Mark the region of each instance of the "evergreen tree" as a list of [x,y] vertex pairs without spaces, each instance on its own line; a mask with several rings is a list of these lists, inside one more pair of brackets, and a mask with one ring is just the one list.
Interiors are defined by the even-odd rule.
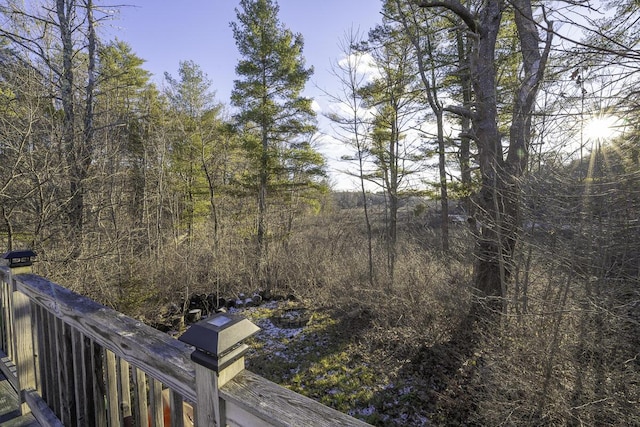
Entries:
[[[449,200],[446,164],[447,160],[446,151],[449,148],[444,134],[445,108],[442,99],[451,94],[451,85],[445,85],[446,72],[452,61],[450,51],[452,44],[447,42],[444,29],[451,26],[447,20],[433,13],[429,13],[419,9],[415,4],[409,2],[403,3],[399,0],[387,0],[383,7],[384,13],[388,21],[387,26],[397,26],[404,31],[391,32],[397,37],[406,38],[413,48],[415,61],[417,68],[416,73],[420,78],[424,91],[424,97],[435,122],[436,127],[433,142],[437,145],[439,181],[435,185],[439,190],[441,213],[441,232],[442,248],[445,252],[449,250],[449,229],[448,225],[449,209]],[[464,151],[461,144],[460,152]],[[466,157],[468,160],[468,148]],[[461,165],[461,171],[465,168]]]
[[[145,152],[148,139],[143,133],[143,124],[146,119],[149,100],[145,94],[150,88],[149,78],[151,73],[141,67],[145,61],[135,54],[127,43],[116,39],[100,48],[99,53],[98,82],[95,111],[96,121],[96,150],[100,155],[95,156],[92,168],[97,177],[93,184],[92,203],[105,207],[104,210],[109,212],[108,221],[98,215],[90,216],[91,226],[113,236],[121,232],[121,224],[129,224],[127,236],[134,241],[143,227],[146,198],[146,175],[150,168],[145,160]],[[147,246],[145,240],[141,240],[134,245],[141,251]],[[101,246],[93,242],[92,248]]]
[[165,76],[168,86],[165,92],[169,101],[172,120],[172,167],[177,183],[179,204],[182,208],[180,214],[189,239],[193,237],[195,222],[210,212],[215,232],[217,228],[217,213],[214,195],[215,186],[209,170],[209,160],[212,156],[213,142],[221,124],[219,118],[220,106],[215,103],[214,93],[211,89],[211,82],[199,66],[192,61],[180,62],[179,78],[175,79],[166,72]]
[[290,32],[278,19],[279,6],[273,0],[242,0],[236,12],[237,22],[230,23],[241,57],[235,71],[240,78],[235,81],[231,98],[232,104],[239,109],[236,120],[250,140],[256,141],[246,145],[250,149],[249,156],[255,158],[257,169],[258,217],[257,224],[257,245],[258,275],[260,280],[265,279],[265,262],[267,258],[267,192],[278,189],[279,175],[287,169],[287,154],[296,143],[308,141],[315,130],[315,114],[311,107],[311,99],[302,96],[303,88],[313,72],[312,68],[307,68],[302,54],[303,36]]

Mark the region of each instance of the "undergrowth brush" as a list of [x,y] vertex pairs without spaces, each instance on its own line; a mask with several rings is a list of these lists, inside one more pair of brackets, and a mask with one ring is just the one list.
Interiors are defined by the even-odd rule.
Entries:
[[[638,276],[616,276],[609,270],[584,269],[571,256],[571,244],[523,241],[511,286],[507,312],[488,320],[474,317],[473,266],[473,236],[465,226],[451,228],[451,253],[440,253],[438,232],[412,223],[402,226],[392,274],[389,269],[385,236],[375,234],[371,243],[374,274],[370,276],[367,237],[353,212],[330,212],[294,225],[294,232],[271,241],[268,262],[268,280],[262,281],[255,275],[254,242],[231,227],[222,228],[216,246],[204,228],[196,242],[164,247],[161,257],[96,258],[58,266],[43,260],[38,272],[138,318],[153,321],[172,304],[182,304],[191,293],[213,293],[227,298],[264,290],[296,297],[296,303],[310,311],[309,322],[302,328],[282,328],[272,321],[281,306],[266,305],[241,311],[263,328],[253,340],[247,368],[269,379],[378,426],[412,425],[475,426],[521,425],[567,426],[590,425],[640,425],[640,290]],[[597,251],[590,262],[597,266]]]

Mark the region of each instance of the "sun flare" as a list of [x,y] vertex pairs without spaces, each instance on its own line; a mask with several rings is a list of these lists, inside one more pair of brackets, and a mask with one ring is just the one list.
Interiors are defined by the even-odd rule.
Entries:
[[595,116],[588,121],[584,129],[584,135],[587,140],[595,141],[599,140],[601,141],[614,139],[621,134],[623,125],[621,121],[618,117],[609,115],[603,115],[601,116]]

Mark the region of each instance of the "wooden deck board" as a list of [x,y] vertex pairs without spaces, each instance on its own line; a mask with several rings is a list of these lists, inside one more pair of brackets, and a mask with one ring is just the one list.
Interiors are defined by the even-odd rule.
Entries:
[[20,415],[19,402],[17,394],[5,376],[0,372],[0,427],[39,427],[40,425],[31,414],[23,416]]

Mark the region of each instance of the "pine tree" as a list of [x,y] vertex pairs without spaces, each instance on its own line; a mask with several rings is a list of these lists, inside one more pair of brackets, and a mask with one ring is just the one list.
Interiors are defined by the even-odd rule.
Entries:
[[215,197],[215,185],[209,166],[209,159],[213,156],[214,144],[221,122],[219,116],[221,108],[215,101],[215,95],[211,88],[212,83],[198,65],[192,61],[180,62],[178,79],[173,78],[170,74],[165,73],[165,78],[168,84],[165,93],[168,98],[172,120],[172,163],[181,200],[181,215],[189,240],[193,237],[195,223],[210,214],[214,229],[214,240],[217,232],[218,221]]
[[307,68],[302,54],[303,36],[290,32],[278,19],[279,8],[276,2],[269,0],[242,0],[236,12],[238,18],[231,25],[241,59],[235,68],[239,79],[234,82],[234,88],[231,96],[232,104],[240,110],[235,119],[249,139],[256,138],[260,142],[247,144],[249,155],[256,160],[258,204],[257,241],[258,278],[264,281],[267,255],[267,191],[275,190],[283,172],[287,170],[287,151],[297,143],[308,141],[315,130],[315,114],[311,107],[311,99],[302,96],[303,88],[313,72],[313,68]]

